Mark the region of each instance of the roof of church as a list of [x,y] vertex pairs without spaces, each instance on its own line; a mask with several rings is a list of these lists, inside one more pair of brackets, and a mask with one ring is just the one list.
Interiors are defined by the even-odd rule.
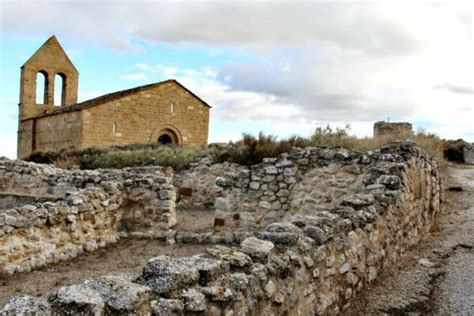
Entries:
[[140,86],[133,88],[119,91],[107,94],[88,100],[68,106],[63,106],[53,111],[47,112],[36,117],[41,117],[59,114],[62,113],[77,111],[92,107],[108,102],[119,99],[124,97],[156,87],[168,83],[173,83],[177,84],[188,92],[206,106],[211,108],[211,106],[184,86],[174,79],[169,79],[161,82]]

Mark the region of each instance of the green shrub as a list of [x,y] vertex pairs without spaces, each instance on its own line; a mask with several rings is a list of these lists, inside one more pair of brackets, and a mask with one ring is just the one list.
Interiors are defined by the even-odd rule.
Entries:
[[200,158],[211,155],[216,149],[210,147],[206,148],[192,149],[172,146],[154,145],[135,145],[116,147],[105,149],[92,148],[81,150],[62,150],[58,152],[38,152],[31,155],[27,160],[42,163],[47,163],[54,164],[59,167],[68,168],[92,169],[103,168],[119,168],[139,166],[150,166],[157,165],[167,167],[172,167],[176,169],[181,169]]

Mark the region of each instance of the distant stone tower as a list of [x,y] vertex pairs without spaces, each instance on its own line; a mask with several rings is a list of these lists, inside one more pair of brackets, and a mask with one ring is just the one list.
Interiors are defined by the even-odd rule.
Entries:
[[[36,117],[42,114],[50,112],[60,107],[68,106],[77,103],[78,91],[78,79],[79,73],[68,57],[55,36],[53,35],[30,57],[21,68],[19,115],[18,156],[23,152],[33,152],[35,149],[35,126],[34,128],[35,120],[25,120]],[[60,104],[54,105],[55,80],[56,76],[60,76],[62,84]],[[39,97],[37,94],[37,78],[44,75],[44,91],[38,91]],[[41,99],[37,102],[38,97]]]
[[401,136],[405,135],[405,136],[414,134],[413,133],[412,124],[407,122],[391,122],[379,121],[374,123],[374,137],[378,137],[388,135],[397,135]]

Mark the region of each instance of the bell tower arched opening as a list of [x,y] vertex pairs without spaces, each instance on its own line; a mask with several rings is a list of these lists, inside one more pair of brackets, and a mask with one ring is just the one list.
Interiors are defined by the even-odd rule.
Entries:
[[43,105],[48,103],[48,87],[49,83],[48,72],[42,70],[36,73],[36,79],[35,84],[36,82],[35,100],[36,104]]

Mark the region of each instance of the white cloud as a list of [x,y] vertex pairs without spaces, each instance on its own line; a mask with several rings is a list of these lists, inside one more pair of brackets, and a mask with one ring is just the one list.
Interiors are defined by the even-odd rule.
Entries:
[[131,73],[129,74],[125,74],[120,77],[122,79],[128,81],[144,81],[148,80],[148,77],[144,74],[146,73]]

